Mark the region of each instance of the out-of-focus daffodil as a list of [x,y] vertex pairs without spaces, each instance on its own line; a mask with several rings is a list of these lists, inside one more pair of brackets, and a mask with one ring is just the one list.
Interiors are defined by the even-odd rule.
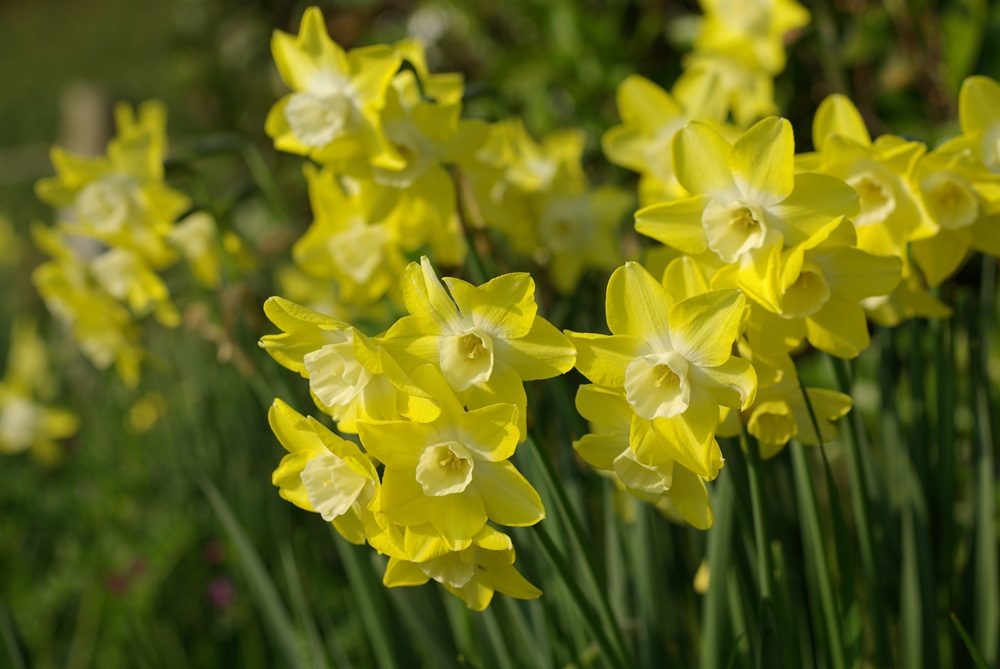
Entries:
[[93,158],[74,155],[58,147],[53,148],[51,157],[58,176],[39,181],[36,186],[37,195],[43,201],[60,208],[63,224],[72,234],[90,236],[108,245],[129,249],[139,254],[155,268],[159,269],[174,261],[176,256],[165,239],[177,217],[190,206],[190,200],[183,194],[166,186],[163,179],[163,162],[166,150],[166,110],[160,102],[146,102],[140,106],[136,117],[129,105],[122,103],[116,107],[118,134],[109,144],[105,156]]
[[279,150],[310,156],[321,163],[349,164],[354,160],[396,170],[402,168],[405,162],[396,150],[385,138],[379,113],[384,106],[386,90],[402,62],[399,54],[389,46],[365,47],[346,52],[329,37],[322,13],[318,7],[310,7],[303,15],[299,33],[296,37],[276,29],[272,39],[272,52],[281,77],[293,92],[286,95],[273,106],[267,117],[265,128]]

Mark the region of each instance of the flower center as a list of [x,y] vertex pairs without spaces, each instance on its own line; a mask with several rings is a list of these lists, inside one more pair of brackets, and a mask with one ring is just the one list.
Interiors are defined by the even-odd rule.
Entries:
[[680,354],[672,351],[661,354],[651,354],[634,359],[626,369],[625,389],[627,399],[640,417],[650,420],[661,417],[674,417],[687,410],[690,400],[690,384],[687,377],[688,363]]
[[455,390],[462,391],[475,384],[488,381],[492,374],[494,360],[492,338],[477,327],[465,332],[442,338],[439,351],[441,368],[446,379]]
[[862,227],[877,223],[883,223],[895,210],[896,204],[892,189],[884,180],[869,170],[848,178],[847,183],[853,187],[859,196],[860,210],[854,221],[856,227]]
[[824,277],[820,268],[813,263],[806,262],[794,283],[784,290],[781,301],[782,315],[787,318],[802,318],[818,312],[828,300],[831,294],[829,286]]
[[758,208],[739,203],[727,206],[713,201],[706,208],[702,215],[702,223],[706,232],[708,246],[726,263],[736,262],[740,256],[749,251],[763,246],[767,231],[763,214]]
[[474,468],[474,461],[468,449],[460,442],[450,441],[428,446],[421,455],[416,468],[416,479],[421,485],[426,496],[443,496],[464,491],[471,481]]
[[122,230],[128,222],[133,207],[134,195],[137,186],[131,178],[120,174],[112,174],[90,183],[81,190],[75,200],[77,214],[84,225],[93,228],[98,234],[113,234]]
[[332,341],[318,350],[304,355],[304,364],[309,376],[310,387],[315,396],[327,407],[346,406],[358,397],[374,375],[357,360],[354,349],[354,334],[352,330],[327,332],[327,337]]
[[294,135],[305,145],[314,148],[322,148],[331,142],[346,129],[351,118],[351,101],[344,92],[336,90],[325,93],[296,93],[292,95],[284,111],[286,119]]
[[947,172],[940,172],[932,175],[923,181],[924,199],[932,216],[942,228],[952,230],[964,228],[973,224],[979,216],[979,208],[978,199],[964,179]]
[[300,476],[311,504],[322,516],[324,520],[328,522],[346,513],[360,497],[366,486],[373,484],[367,478],[353,470],[345,460],[333,454],[311,459],[304,468]]

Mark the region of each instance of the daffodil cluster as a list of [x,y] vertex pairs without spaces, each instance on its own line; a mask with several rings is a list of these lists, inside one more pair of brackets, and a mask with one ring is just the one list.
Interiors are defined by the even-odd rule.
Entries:
[[58,209],[58,224],[52,229],[37,224],[33,230],[35,244],[52,258],[35,269],[32,280],[50,310],[72,329],[73,335],[91,362],[101,369],[114,365],[126,385],[137,384],[142,353],[138,322],[150,314],[163,326],[175,327],[180,319],[160,272],[184,258],[190,263],[194,276],[207,287],[216,287],[220,281],[215,222],[205,213],[196,212],[177,223],[179,217],[191,208],[190,198],[164,184],[164,161],[166,150],[166,109],[156,101],[141,104],[137,114],[124,102],[115,107],[118,134],[109,142],[105,155],[93,157],[75,155],[55,146],[51,156],[57,175],[37,182],[37,197]]
[[458,214],[455,185],[448,167],[473,153],[486,140],[486,123],[461,118],[464,84],[460,74],[430,74],[423,46],[412,40],[345,51],[330,38],[321,11],[314,6],[305,12],[298,35],[275,31],[271,46],[280,75],[291,91],[279,100],[267,115],[266,130],[280,150],[309,157],[316,163],[305,167],[315,222],[292,249],[297,266],[308,276],[333,283],[338,301],[368,306],[388,294],[400,299],[397,288],[409,254],[427,248],[440,263],[456,266],[464,260],[466,249]]
[[318,512],[352,543],[367,543],[389,558],[383,582],[389,586],[418,585],[435,579],[475,609],[486,608],[495,590],[519,598],[535,598],[541,593],[513,568],[514,550],[509,537],[492,526],[530,526],[544,518],[540,496],[509,460],[526,434],[527,403],[522,381],[552,377],[571,369],[575,360],[575,347],[537,312],[532,279],[526,274],[504,274],[479,287],[454,278],[439,279],[426,258],[405,268],[400,291],[408,314],[378,336],[367,336],[355,327],[279,297],[268,299],[265,313],[282,332],[262,338],[261,344],[279,363],[307,378],[316,407],[333,418],[340,433],[358,434],[358,442],[344,440],[313,418],[305,418],[277,399],[269,415],[273,431],[289,453],[273,475],[282,496],[304,509]]
[[554,131],[538,141],[529,134],[520,119],[512,118],[490,125],[488,140],[475,154],[461,163],[462,176],[469,188],[469,218],[500,234],[514,256],[536,261],[546,268],[555,289],[562,294],[573,294],[586,270],[610,271],[622,261],[619,230],[632,205],[632,199],[626,190],[612,186],[590,187],[581,163],[585,142],[583,131],[572,129]]
[[13,454],[29,451],[45,463],[55,462],[61,456],[57,441],[73,436],[78,430],[78,418],[69,410],[50,406],[55,390],[47,352],[33,325],[22,321],[14,325],[5,374],[0,381],[0,453]]
[[730,112],[738,125],[745,128],[757,119],[778,112],[774,97],[774,78],[784,70],[786,63],[785,44],[791,34],[807,25],[810,19],[809,12],[794,0],[700,0],[703,15],[694,44],[694,51],[685,57],[683,74],[675,86],[675,90],[699,89],[704,87],[706,78],[718,87],[723,113]]

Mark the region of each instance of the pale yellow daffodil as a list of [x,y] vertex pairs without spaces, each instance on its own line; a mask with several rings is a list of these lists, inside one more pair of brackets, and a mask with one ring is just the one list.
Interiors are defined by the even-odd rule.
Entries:
[[[486,525],[472,540],[469,546],[460,550],[432,553],[420,561],[414,561],[390,558],[382,581],[387,587],[410,586],[422,585],[433,579],[464,601],[470,609],[478,611],[485,610],[496,591],[518,599],[536,599],[543,593],[528,581],[514,568],[515,554],[512,542],[508,536]],[[409,541],[415,532],[414,528],[407,528],[405,538]]]
[[754,264],[776,248],[789,247],[800,243],[837,217],[857,213],[857,196],[849,186],[830,176],[812,173],[796,174],[794,166],[794,143],[790,124],[786,120],[772,117],[755,125],[732,144],[707,125],[695,122],[678,131],[673,142],[674,162],[678,180],[693,196],[677,201],[648,207],[636,213],[636,230],[692,256],[711,249],[725,263]]
[[756,388],[756,376],[748,362],[730,354],[744,321],[745,297],[736,290],[716,290],[678,301],[638,263],[628,263],[614,272],[608,285],[606,312],[611,335],[566,332],[578,350],[577,368],[593,383],[622,390],[639,417],[650,421],[671,449],[670,455],[695,474],[714,479],[722,462],[715,438],[720,405],[743,410],[752,404]]
[[576,398],[577,411],[589,422],[592,433],[583,436],[572,445],[587,463],[599,470],[610,473],[634,496],[655,505],[667,500],[686,522],[699,529],[709,529],[714,522],[704,480],[670,456],[671,449],[653,427],[652,422],[639,417],[622,392],[594,385],[584,385],[579,388]]
[[404,557],[402,531],[369,509],[379,496],[380,482],[373,464],[357,445],[341,438],[311,417],[304,417],[278,398],[268,412],[268,421],[276,437],[288,453],[273,473],[272,480],[282,498],[305,510],[319,513],[325,521],[330,522],[345,539],[354,544],[363,544],[367,541],[380,552],[395,557]]
[[379,114],[385,103],[386,90],[402,62],[399,54],[390,47],[381,45],[354,49],[347,53],[330,38],[322,13],[318,7],[309,7],[304,14],[299,32],[295,37],[276,29],[272,39],[272,52],[281,77],[292,91],[276,103],[268,114],[265,129],[279,150],[310,156],[318,162],[347,165],[353,162],[368,163],[392,169],[399,169],[405,162],[384,135]]
[[361,420],[358,424],[361,441],[365,449],[385,465],[379,509],[391,522],[410,527],[430,523],[448,544],[449,550],[464,550],[470,546],[489,520],[502,525],[515,526],[533,525],[544,517],[544,510],[537,492],[509,461],[519,440],[517,421],[519,409],[511,404],[495,404],[467,412],[439,370],[431,365],[424,365],[413,374],[414,381],[439,403],[440,414],[435,420],[426,422]]
[[428,420],[437,415],[437,408],[422,390],[414,385],[378,339],[368,337],[350,325],[279,297],[271,297],[263,307],[269,319],[282,330],[281,334],[261,337],[260,344],[278,363],[308,379],[311,393],[319,408],[334,417],[341,431],[356,433],[359,419],[396,419],[403,415],[415,420]]
[[479,287],[458,279],[446,277],[447,292],[425,256],[419,264],[413,262],[406,270],[403,281],[404,302],[410,315],[401,319],[386,332],[383,342],[406,369],[411,370],[426,363],[437,365],[454,390],[461,393],[464,403],[475,409],[504,401],[519,407],[518,421],[522,436],[526,433],[526,399],[522,381],[549,378],[569,371],[575,359],[575,351],[567,339],[545,319],[537,315],[533,281],[528,274],[520,273],[502,275]]

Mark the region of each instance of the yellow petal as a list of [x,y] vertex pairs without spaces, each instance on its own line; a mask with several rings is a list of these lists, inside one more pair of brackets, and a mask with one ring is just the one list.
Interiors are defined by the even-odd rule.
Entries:
[[603,386],[620,388],[624,386],[626,367],[638,356],[645,345],[637,338],[625,336],[614,336],[564,331],[577,350],[576,368],[590,381]]
[[717,132],[708,125],[697,122],[692,122],[675,135],[672,146],[675,172],[679,182],[692,194],[705,194],[713,197],[720,196],[728,196],[735,191],[735,184],[728,160],[731,148],[730,144]]
[[608,283],[606,299],[606,313],[609,328],[614,335],[624,335],[631,336],[646,342],[653,342],[664,338],[669,342],[670,325],[667,315],[674,301],[662,284],[654,278],[638,263],[628,262],[613,273]]
[[636,231],[688,254],[694,255],[704,252],[707,248],[707,241],[702,218],[705,209],[710,200],[708,195],[699,195],[677,201],[654,205],[639,210],[635,216],[635,227]]
[[513,339],[498,339],[494,342],[498,356],[507,364],[517,372],[521,379],[525,381],[551,378],[566,372],[573,367],[576,361],[575,347],[563,334],[546,320],[536,316],[529,332],[524,336]]
[[689,362],[702,367],[714,367],[724,364],[731,356],[732,346],[738,335],[745,316],[746,301],[742,293],[734,290],[715,290],[677,302],[669,311],[670,337],[673,347]]
[[501,525],[510,526],[530,526],[542,520],[545,514],[541,499],[533,487],[514,467],[509,461],[488,463],[477,461],[473,476],[473,484],[480,495],[490,520]]
[[831,136],[838,136],[852,140],[857,143],[866,146],[871,145],[871,138],[864,121],[854,104],[846,96],[839,94],[833,94],[824,99],[817,110],[813,123],[813,143],[816,151],[822,151],[827,140]]
[[959,102],[961,126],[963,133],[988,132],[994,129],[1000,121],[1000,84],[986,76],[971,76],[964,81],[960,93]]
[[745,202],[761,206],[768,206],[782,201],[792,193],[794,186],[794,139],[791,125],[785,118],[769,117],[759,122],[752,127],[734,143],[729,159],[733,178]]
[[475,325],[489,333],[508,339],[522,337],[528,334],[536,317],[537,307],[534,297],[535,283],[529,274],[520,272],[501,275],[478,287],[457,279],[446,277],[444,280],[460,311],[465,315],[471,317]]
[[808,341],[818,349],[840,358],[849,359],[856,357],[869,346],[870,340],[863,307],[856,301],[845,300],[833,294],[820,311],[806,319]]

